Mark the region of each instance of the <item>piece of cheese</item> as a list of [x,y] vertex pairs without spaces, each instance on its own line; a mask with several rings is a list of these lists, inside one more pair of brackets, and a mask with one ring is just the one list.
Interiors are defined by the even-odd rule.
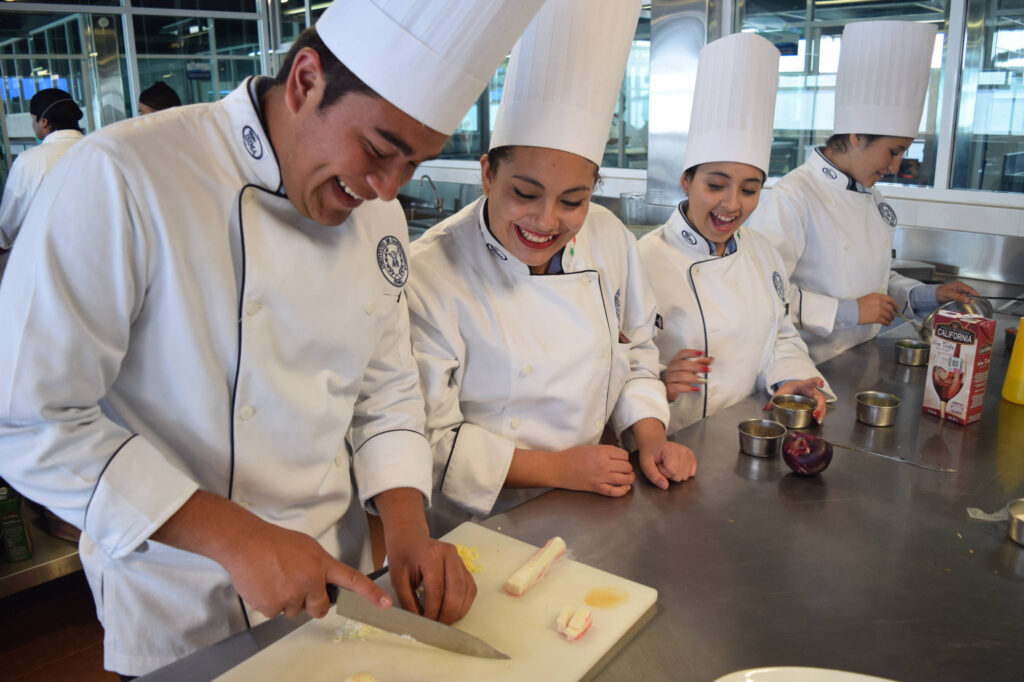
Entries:
[[565,606],[557,617],[556,622],[558,631],[569,641],[574,641],[578,639],[585,633],[592,623],[591,613],[589,609],[585,608],[575,609],[571,606]]
[[556,536],[548,540],[542,548],[536,553],[508,579],[503,588],[507,592],[514,596],[520,596],[536,583],[540,581],[553,564],[563,555],[567,547],[563,539]]

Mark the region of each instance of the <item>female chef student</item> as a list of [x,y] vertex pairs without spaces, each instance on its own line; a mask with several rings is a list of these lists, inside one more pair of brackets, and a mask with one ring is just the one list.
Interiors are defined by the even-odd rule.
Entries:
[[918,132],[928,81],[936,31],[935,25],[898,21],[875,21],[850,24],[844,29],[836,89],[834,135],[802,165],[779,180],[750,221],[753,228],[768,237],[782,253],[791,282],[791,313],[815,361],[819,363],[877,335],[881,325],[891,323],[897,311],[925,312],[948,300],[965,300],[977,291],[959,281],[930,287],[891,271],[891,257],[896,214],[874,185],[882,176],[897,172],[902,156]]
[[681,184],[688,197],[666,223],[639,240],[640,257],[655,289],[662,324],[655,340],[659,349],[671,411],[670,433],[747,397],[757,387],[776,386],[776,393],[799,393],[815,399],[814,416],[821,422],[826,410],[825,381],[817,371],[788,316],[783,262],[767,239],[741,226],[756,206],[769,164],[779,53],[769,40],[744,32],[716,40],[701,49]]
[[[30,101],[33,132],[43,143],[19,154],[11,168],[0,205],[0,251],[10,250],[26,216],[30,205],[44,177],[73,144],[82,139],[83,133],[77,124],[84,114],[67,92],[57,88],[49,88],[38,91]],[[0,276],[3,270],[0,263]]]
[[435,527],[439,505],[458,515],[448,501],[481,516],[513,505],[518,495],[508,492],[495,510],[501,488],[561,487],[621,497],[629,490],[635,475],[624,449],[598,444],[609,418],[617,433],[630,429],[639,446],[641,469],[660,488],[695,475],[696,461],[689,448],[666,441],[667,403],[657,372],[657,356],[653,341],[655,310],[653,295],[641,271],[634,239],[611,212],[589,203],[639,10],[639,2],[616,0],[548,0],[513,51],[489,152],[481,160],[485,196],[430,230],[412,246],[409,298],[413,343],[426,402],[428,435],[435,457],[435,492]]

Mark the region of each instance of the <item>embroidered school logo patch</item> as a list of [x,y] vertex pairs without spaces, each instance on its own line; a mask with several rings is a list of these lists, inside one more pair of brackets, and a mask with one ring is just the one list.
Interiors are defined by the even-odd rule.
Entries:
[[698,242],[695,236],[691,234],[688,230],[683,230],[682,235],[683,239],[691,245],[696,246]]
[[838,176],[837,172],[829,167],[823,167],[822,170],[823,174],[829,178],[835,180]]
[[895,227],[897,222],[897,216],[891,206],[884,202],[880,202],[877,206],[879,212],[883,220],[891,227]]
[[401,287],[406,283],[409,271],[407,258],[402,245],[397,237],[389,235],[383,238],[379,243],[377,249],[378,264],[384,277],[395,287]]
[[777,271],[773,271],[772,277],[773,283],[775,290],[781,301],[785,302],[785,291],[783,285],[783,281],[781,275]]
[[248,153],[255,159],[260,159],[263,154],[263,145],[260,137],[251,126],[246,125],[242,131],[242,141]]
[[621,288],[615,292],[613,301],[614,305],[615,312],[617,320],[621,320]]
[[487,243],[486,245],[489,251],[495,256],[504,261],[507,261],[507,256],[494,246],[493,244]]

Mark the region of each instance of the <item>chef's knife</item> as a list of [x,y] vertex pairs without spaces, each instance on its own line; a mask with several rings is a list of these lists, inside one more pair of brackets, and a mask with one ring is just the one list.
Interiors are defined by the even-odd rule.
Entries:
[[454,628],[407,611],[396,605],[386,609],[382,609],[372,604],[364,598],[348,590],[338,589],[337,610],[340,615],[384,630],[399,635],[409,636],[419,642],[457,653],[478,657],[508,660],[509,656],[478,638]]

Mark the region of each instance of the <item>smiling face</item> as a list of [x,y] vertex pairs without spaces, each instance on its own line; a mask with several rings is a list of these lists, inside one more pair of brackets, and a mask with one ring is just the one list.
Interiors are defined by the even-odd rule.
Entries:
[[727,242],[756,208],[763,183],[763,172],[752,165],[734,162],[701,163],[692,175],[684,173],[681,184],[688,197],[689,203],[686,216],[701,235],[716,245],[716,253],[722,256]]
[[351,92],[324,109],[318,108],[324,92],[324,79],[319,58],[313,49],[298,52],[281,98],[267,104],[267,123],[280,166],[285,193],[299,212],[323,225],[337,225],[345,221],[353,210],[366,200],[396,198],[399,187],[408,182],[419,164],[439,154],[448,136],[423,125],[381,97]]
[[885,176],[897,173],[903,155],[914,139],[907,137],[882,136],[869,140],[859,134],[850,134],[846,150],[836,154],[829,160],[864,187],[871,187]]
[[576,154],[547,148],[522,146],[513,148],[511,156],[500,161],[496,168],[491,166],[487,155],[481,158],[483,188],[488,200],[488,219],[491,232],[502,245],[536,274],[545,272],[552,257],[576,235],[586,218],[597,171],[594,163]]

